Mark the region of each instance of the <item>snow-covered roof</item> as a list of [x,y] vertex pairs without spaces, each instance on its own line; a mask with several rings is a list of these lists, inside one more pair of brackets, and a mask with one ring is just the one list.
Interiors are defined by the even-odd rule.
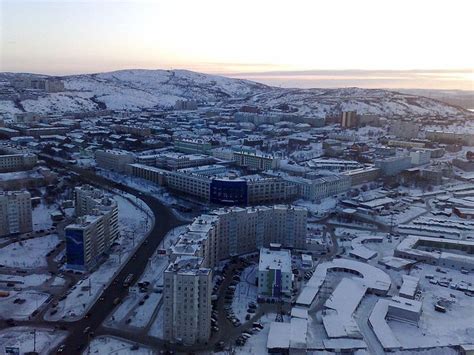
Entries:
[[318,265],[313,275],[304,287],[297,299],[296,304],[308,307],[311,305],[326,277],[328,270],[337,271],[347,271],[361,278],[364,285],[373,291],[384,294],[389,290],[391,283],[390,277],[383,271],[375,267],[368,264],[352,260],[340,258],[342,259],[335,259]]

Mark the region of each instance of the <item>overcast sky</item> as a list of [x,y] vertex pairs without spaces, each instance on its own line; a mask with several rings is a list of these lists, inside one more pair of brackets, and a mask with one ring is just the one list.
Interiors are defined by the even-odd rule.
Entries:
[[276,85],[333,87],[344,86],[414,88],[473,89],[474,48],[472,43],[474,4],[473,0],[306,0],[104,0],[0,0],[0,71],[29,72],[56,74],[88,73],[133,68],[158,69],[180,68],[247,78]]

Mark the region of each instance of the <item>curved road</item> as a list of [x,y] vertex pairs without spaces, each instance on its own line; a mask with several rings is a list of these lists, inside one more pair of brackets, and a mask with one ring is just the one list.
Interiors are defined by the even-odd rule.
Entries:
[[[154,215],[155,222],[148,234],[143,240],[142,244],[138,247],[133,255],[123,267],[114,279],[102,293],[103,301],[97,300],[95,304],[91,307],[88,313],[90,316],[74,322],[40,322],[44,325],[65,326],[69,332],[65,341],[62,343],[66,345],[65,353],[70,354],[80,354],[87,344],[89,339],[84,332],[85,328],[90,327],[90,331],[95,332],[110,313],[117,306],[113,304],[114,299],[118,297],[122,299],[128,294],[128,288],[123,288],[122,283],[126,276],[131,273],[135,275],[135,279],[141,275],[145,269],[149,259],[153,254],[168,231],[184,223],[178,220],[168,207],[167,207],[155,198],[123,184],[115,183],[92,172],[75,166],[69,166],[70,170],[78,173],[81,179],[88,183],[104,188],[116,188],[133,195],[144,201],[152,211]],[[47,159],[50,164],[63,168],[63,166],[53,160]]]

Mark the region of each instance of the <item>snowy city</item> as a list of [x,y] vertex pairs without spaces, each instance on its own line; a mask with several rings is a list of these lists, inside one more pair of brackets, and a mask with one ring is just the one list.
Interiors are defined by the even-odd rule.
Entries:
[[[70,64],[82,61],[84,70],[57,63],[54,71],[43,61],[44,71],[19,66],[13,58],[28,58],[27,54],[11,52],[0,69],[0,354],[115,354],[195,354],[206,355],[321,354],[474,355],[474,109],[472,69],[469,74],[471,89],[448,87],[449,78],[435,80],[433,66],[407,79],[382,79],[391,69],[370,74],[342,69],[331,85],[327,84],[329,73],[313,71],[320,84],[274,83],[269,78],[288,75],[273,71],[243,70],[232,75],[180,64],[184,69],[156,69],[137,61],[115,68],[113,58],[104,54],[102,69],[89,69],[87,57],[65,60]],[[5,53],[19,41],[49,38],[57,24],[47,25],[37,34],[29,27],[21,30],[12,18],[30,19],[35,8],[48,19],[58,11],[91,10],[90,29],[71,19],[73,28],[113,35],[105,24],[127,19],[117,31],[138,38],[127,24],[131,15],[152,24],[144,10],[153,2],[104,2],[102,9],[95,0],[66,2],[24,0],[23,7],[9,0],[0,6],[8,19],[0,50]],[[97,15],[116,6],[118,11],[99,25]],[[136,49],[123,34],[123,47]],[[257,5],[254,11],[265,18],[265,11]],[[168,44],[170,52],[184,50]],[[355,59],[345,57],[347,69]],[[280,42],[270,42],[271,53]],[[68,29],[64,36],[79,36]],[[208,13],[202,22],[214,21]],[[253,52],[241,42],[242,51]],[[182,46],[198,47],[190,41]]]

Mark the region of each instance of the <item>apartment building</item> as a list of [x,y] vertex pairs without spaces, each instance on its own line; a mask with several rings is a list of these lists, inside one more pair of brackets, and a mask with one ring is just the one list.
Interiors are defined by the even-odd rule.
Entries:
[[381,170],[382,175],[387,176],[393,176],[398,174],[404,170],[411,167],[411,157],[401,156],[403,157],[392,157],[381,159],[375,161],[375,166]]
[[430,151],[424,150],[417,150],[415,151],[411,151],[410,154],[411,163],[413,166],[417,166],[427,164],[430,162],[431,155]]
[[351,187],[351,179],[349,176],[341,174],[342,175],[331,175],[313,179],[301,178],[290,178],[298,187],[298,192],[300,196],[307,200],[313,201],[318,200],[347,192]]
[[366,167],[364,168],[351,170],[343,172],[342,175],[344,175],[350,178],[351,180],[351,186],[355,186],[373,181],[377,179],[380,175],[380,170],[379,168],[371,167]]
[[357,113],[356,111],[344,111],[343,113],[342,111],[341,125],[342,127],[347,128],[353,128],[357,126],[359,122],[358,120]]
[[210,142],[202,139],[195,139],[181,138],[174,140],[174,149],[179,152],[192,154],[196,153],[201,154],[208,154],[212,147]]
[[59,135],[67,133],[72,129],[71,127],[55,126],[44,126],[42,127],[30,128],[22,129],[23,134],[27,136],[34,136],[32,137],[39,138],[40,136],[49,135]]
[[12,154],[0,155],[0,171],[1,173],[5,172],[9,172],[25,170],[29,170],[33,168],[37,162],[37,156],[34,154],[28,153],[26,154]]
[[420,124],[414,123],[415,122],[397,120],[393,120],[390,124],[389,130],[389,134],[395,136],[406,139],[412,139],[417,137],[420,130]]
[[170,263],[164,273],[164,289],[163,294],[164,326],[163,334],[165,340],[172,342],[181,342],[186,345],[191,345],[199,343],[204,343],[209,340],[211,332],[211,315],[212,307],[211,303],[212,285],[212,273],[211,269],[202,267],[202,258],[196,257],[180,256]]
[[254,153],[246,151],[241,151],[239,152],[234,152],[233,158],[235,163],[239,166],[258,171],[273,170],[279,168],[280,160],[274,156],[256,152]]
[[130,169],[129,164],[134,163],[135,159],[135,155],[130,152],[122,150],[96,150],[95,153],[95,158],[97,166],[101,168],[114,171],[123,173],[125,172],[129,172]]
[[65,228],[67,267],[73,269],[88,270],[95,266],[119,236],[118,223],[118,207],[116,201],[99,190],[87,185],[80,187],[76,187],[74,199],[75,201],[75,213],[77,217],[77,222],[69,225]]
[[287,200],[291,196],[288,196],[288,184],[283,179],[275,177],[276,178],[263,178],[257,175],[258,176],[252,176],[244,177],[247,183],[247,198],[248,204],[252,205],[261,203],[276,202],[283,202]]
[[196,154],[186,154],[171,152],[166,152],[166,153],[138,156],[136,161],[141,164],[150,165],[169,170],[175,170],[194,167],[199,166],[212,164],[215,160],[213,158],[206,155]]
[[115,132],[119,133],[123,133],[130,134],[143,137],[147,137],[151,135],[152,131],[151,132],[151,128],[144,126],[124,125],[125,124],[117,124],[112,127]]
[[[303,249],[305,245],[307,226],[307,212],[304,208],[292,206],[277,205],[272,207],[253,207],[245,208],[235,207],[218,209],[195,219],[191,225],[180,235],[178,240],[170,249],[170,264],[165,272],[164,287],[164,297],[165,317],[164,334],[166,340],[176,342],[180,341],[189,344],[201,343],[208,340],[210,333],[210,324],[208,311],[211,301],[210,285],[212,278],[211,268],[217,265],[220,260],[227,259],[232,256],[256,251],[262,247],[267,247],[276,242],[287,247]],[[280,292],[286,293],[286,283]]]
[[32,215],[31,196],[29,192],[25,191],[12,191],[10,192],[0,192],[0,236],[4,236],[16,233],[26,233],[32,231]]
[[177,110],[196,110],[198,106],[197,103],[197,101],[193,100],[178,100],[175,102],[174,109]]

